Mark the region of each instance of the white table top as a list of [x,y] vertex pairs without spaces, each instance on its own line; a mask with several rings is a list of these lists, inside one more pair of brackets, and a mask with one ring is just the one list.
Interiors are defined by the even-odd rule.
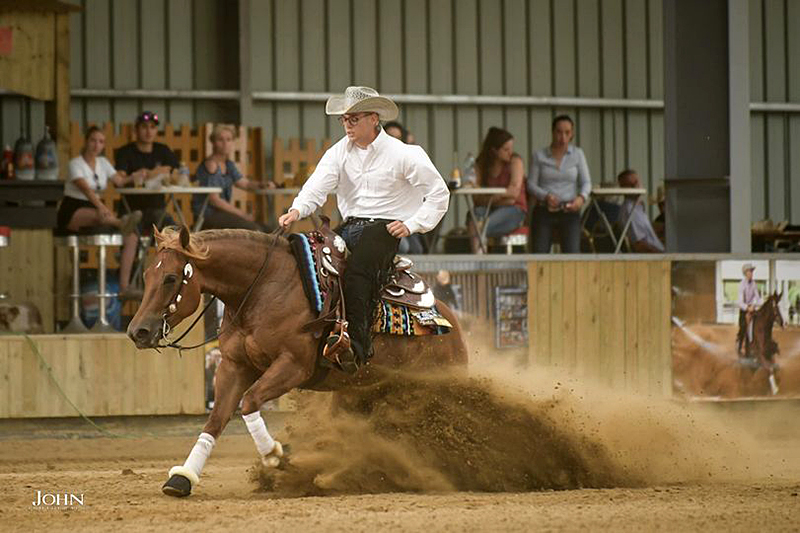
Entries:
[[643,195],[647,194],[647,189],[641,188],[624,188],[618,187],[616,188],[593,188],[590,194],[597,196],[618,196],[623,195],[627,196],[632,195]]
[[223,189],[219,187],[183,187],[171,186],[169,187],[163,187],[155,189],[125,187],[116,189],[121,195],[154,195],[177,194],[199,194],[222,193]]
[[502,187],[463,187],[450,192],[451,194],[462,195],[490,195],[505,194],[507,191],[507,189]]
[[259,195],[270,196],[295,195],[300,192],[301,188],[264,188],[253,191],[255,194]]

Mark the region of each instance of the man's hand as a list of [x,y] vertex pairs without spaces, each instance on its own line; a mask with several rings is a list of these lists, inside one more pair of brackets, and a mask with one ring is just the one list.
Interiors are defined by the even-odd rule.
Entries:
[[278,221],[280,226],[284,228],[288,228],[291,224],[299,219],[299,212],[295,209],[290,209],[287,213],[281,216]]
[[387,231],[394,237],[398,239],[409,236],[411,233],[407,227],[403,222],[396,220],[386,225]]
[[584,199],[582,196],[578,196],[565,206],[565,210],[572,212],[579,211],[584,204]]
[[551,194],[547,194],[546,199],[547,207],[552,210],[558,209],[559,207],[559,201],[557,197],[555,195]]

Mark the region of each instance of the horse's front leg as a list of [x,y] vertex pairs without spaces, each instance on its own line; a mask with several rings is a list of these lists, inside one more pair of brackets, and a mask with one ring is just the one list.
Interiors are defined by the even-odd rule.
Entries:
[[202,470],[215,444],[216,440],[221,434],[237,407],[244,392],[255,380],[257,376],[252,370],[234,363],[227,359],[223,359],[215,372],[214,406],[201,434],[183,465],[173,467],[169,472],[169,480],[162,486],[162,491],[167,495],[179,497],[188,496],[193,488],[198,484]]
[[310,378],[313,368],[305,368],[301,365],[288,353],[284,352],[276,359],[262,375],[244,394],[242,401],[242,412],[244,420],[259,453],[263,465],[269,467],[277,467],[283,454],[282,445],[271,436],[260,413],[260,407],[266,402],[277,398],[302,384]]

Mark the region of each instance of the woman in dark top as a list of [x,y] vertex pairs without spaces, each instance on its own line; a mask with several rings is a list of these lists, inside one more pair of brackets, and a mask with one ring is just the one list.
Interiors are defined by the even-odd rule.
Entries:
[[[212,154],[198,167],[196,175],[200,187],[218,187],[223,189],[222,193],[214,193],[209,195],[209,204],[204,214],[203,229],[237,228],[258,231],[264,230],[263,226],[254,220],[254,216],[235,206],[232,202],[232,190],[233,186],[246,190],[255,190],[259,188],[258,184],[250,181],[241,175],[235,164],[229,157],[233,148],[234,132],[232,127],[224,125],[216,125],[213,130],[210,137],[212,144]],[[206,195],[194,195],[192,202],[192,208],[196,218],[198,216]]]
[[[507,235],[521,226],[527,212],[527,200],[524,182],[524,167],[521,157],[513,151],[513,136],[506,130],[492,126],[487,133],[475,164],[478,187],[505,187],[507,192],[496,196],[475,195],[474,199],[476,216],[480,219],[485,219],[485,236],[490,237],[498,237]],[[473,252],[480,253],[477,229],[471,222],[470,228]],[[486,211],[491,199],[491,210],[486,219]]]

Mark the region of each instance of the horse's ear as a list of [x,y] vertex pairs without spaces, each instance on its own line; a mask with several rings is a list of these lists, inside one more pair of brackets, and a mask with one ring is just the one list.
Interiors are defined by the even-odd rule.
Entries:
[[180,242],[182,247],[186,250],[188,250],[190,242],[190,234],[188,228],[182,224],[180,232]]

